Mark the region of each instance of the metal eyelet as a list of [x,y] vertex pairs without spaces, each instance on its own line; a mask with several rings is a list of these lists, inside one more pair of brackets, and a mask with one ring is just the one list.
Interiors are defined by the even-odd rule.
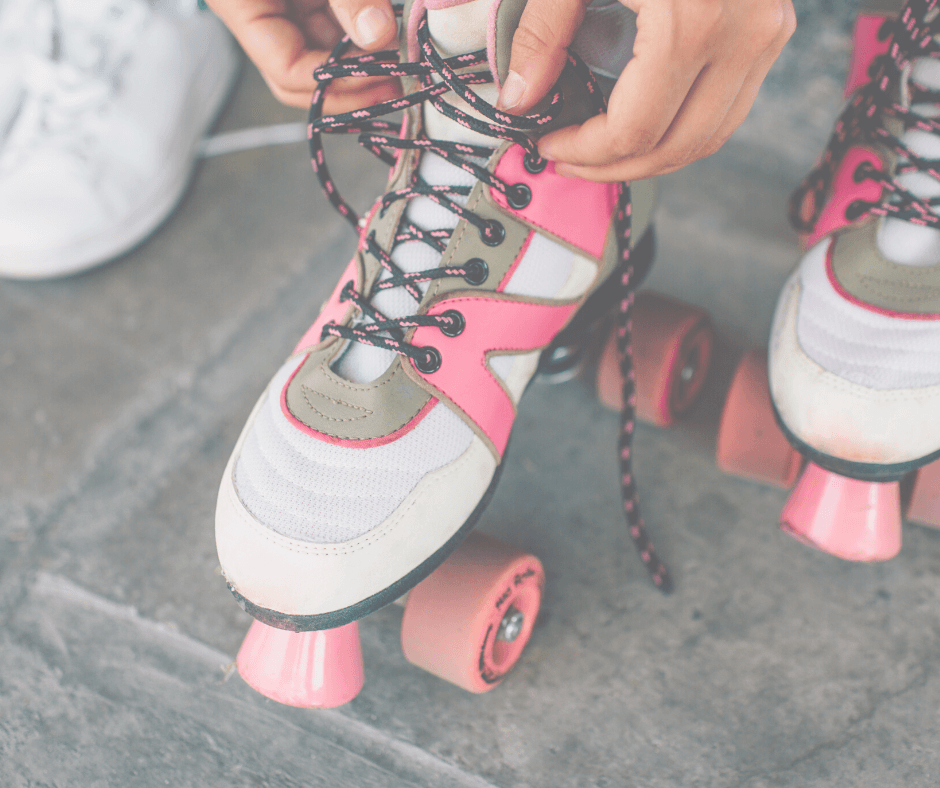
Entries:
[[523,159],[524,168],[531,174],[539,174],[547,167],[547,160],[540,158],[531,158],[529,154],[526,154]]
[[531,189],[524,183],[517,183],[507,189],[506,195],[507,201],[510,207],[516,210],[521,210],[528,206],[531,201],[532,195]]
[[439,351],[435,348],[431,346],[426,346],[422,349],[425,355],[414,360],[415,365],[419,371],[425,374],[431,374],[437,371],[440,367],[442,363],[442,357]]
[[471,258],[464,266],[467,273],[463,277],[468,284],[475,286],[481,285],[487,280],[489,273],[488,266],[486,262],[480,258]]
[[438,327],[445,336],[452,337],[458,336],[464,331],[466,324],[464,316],[458,310],[448,310],[442,313],[440,317],[446,317],[450,318],[454,321],[454,325],[442,325]]
[[489,220],[484,228],[480,228],[480,237],[484,244],[493,247],[500,245],[505,238],[505,229],[501,223],[495,220]]
[[870,164],[868,161],[862,161],[855,169],[853,173],[853,181],[856,183],[860,183],[869,178]]
[[853,222],[858,219],[868,211],[870,207],[869,203],[862,200],[855,200],[847,206],[844,212],[844,216],[848,221]]

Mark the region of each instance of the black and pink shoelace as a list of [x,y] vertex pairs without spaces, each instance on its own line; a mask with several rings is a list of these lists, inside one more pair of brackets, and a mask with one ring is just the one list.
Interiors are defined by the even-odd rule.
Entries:
[[924,172],[940,182],[940,160],[926,159],[915,155],[895,136],[887,130],[885,121],[891,117],[899,121],[905,130],[917,129],[934,134],[940,133],[940,118],[925,117],[911,110],[910,104],[940,104],[940,93],[925,90],[913,83],[909,83],[909,100],[906,106],[899,101],[900,85],[912,61],[918,58],[940,58],[940,48],[934,38],[940,30],[937,0],[908,0],[898,18],[886,20],[880,31],[882,41],[890,35],[891,43],[887,53],[875,59],[870,68],[871,81],[857,91],[838,119],[820,163],[812,170],[791,198],[789,208],[790,221],[799,232],[809,233],[818,221],[839,166],[846,152],[856,145],[873,145],[891,152],[901,161],[892,174],[874,167],[868,162],[860,163],[853,176],[857,183],[868,179],[883,186],[882,199],[874,203],[857,199],[847,206],[844,217],[852,223],[866,215],[889,216],[917,224],[940,228],[940,219],[933,210],[940,202],[939,198],[921,199],[897,184],[893,177],[911,172]]
[[[319,84],[312,101],[308,131],[313,168],[330,203],[360,232],[361,218],[339,193],[326,166],[321,137],[322,133],[359,134],[359,143],[391,167],[397,163],[396,151],[413,149],[434,153],[503,194],[512,207],[522,207],[529,197],[478,163],[492,156],[492,148],[425,138],[408,139],[399,136],[399,125],[377,118],[429,101],[444,116],[480,134],[520,145],[525,151],[524,166],[534,174],[546,167],[530,134],[546,127],[559,116],[564,99],[559,91],[550,96],[543,112],[517,116],[502,112],[472,91],[469,87],[493,81],[489,71],[467,72],[469,68],[489,65],[485,49],[445,59],[432,46],[426,14],[417,27],[420,61],[402,64],[397,49],[343,59],[352,42],[345,36],[314,76]],[[439,367],[441,357],[434,348],[417,347],[404,340],[407,330],[420,326],[437,326],[442,332],[457,335],[463,328],[461,315],[454,313],[387,318],[370,304],[377,292],[403,286],[419,305],[422,295],[416,284],[444,277],[464,277],[470,284],[480,285],[488,275],[484,264],[474,259],[461,266],[440,267],[412,273],[402,271],[379,245],[373,232],[363,239],[365,249],[389,275],[375,282],[368,293],[358,293],[351,282],[344,288],[342,298],[353,302],[372,322],[347,327],[328,322],[321,337],[334,336],[390,350],[412,359],[418,369],[428,375]],[[667,570],[655,552],[642,519],[632,467],[632,441],[635,425],[635,379],[631,348],[631,310],[634,299],[634,267],[630,257],[631,206],[629,185],[622,185],[614,223],[619,235],[621,260],[617,274],[620,291],[617,338],[624,384],[619,450],[623,507],[630,534],[656,586],[666,592],[673,588]],[[421,88],[403,97],[366,108],[335,115],[322,115],[325,96],[330,82],[336,78],[374,76],[416,78]],[[425,196],[476,227],[485,245],[498,246],[505,232],[498,222],[485,219],[455,202],[453,196],[470,196],[470,187],[429,185],[416,173],[407,187],[384,194],[379,210],[384,211],[396,201]],[[402,217],[391,247],[407,241],[421,241],[443,255],[453,229],[425,231]],[[596,113],[606,110],[606,102],[587,65],[571,54],[566,69],[571,69],[593,100]],[[442,97],[451,90],[466,101],[484,120],[459,110]]]

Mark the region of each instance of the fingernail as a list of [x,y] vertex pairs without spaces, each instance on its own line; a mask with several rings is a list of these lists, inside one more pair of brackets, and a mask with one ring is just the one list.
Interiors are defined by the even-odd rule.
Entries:
[[556,159],[552,151],[552,146],[547,142],[542,141],[539,145],[539,154],[541,158],[554,162]]
[[497,107],[501,109],[510,110],[517,106],[521,101],[526,88],[525,80],[517,73],[513,71],[509,71],[501,90],[497,102]]
[[355,20],[355,28],[359,46],[367,47],[378,41],[387,34],[391,19],[384,9],[374,6],[368,6],[359,13]]

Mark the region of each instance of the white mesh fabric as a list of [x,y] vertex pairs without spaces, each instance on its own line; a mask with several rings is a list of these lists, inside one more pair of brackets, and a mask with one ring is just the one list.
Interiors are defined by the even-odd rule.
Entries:
[[268,397],[244,443],[235,468],[235,486],[242,503],[263,524],[284,536],[315,543],[336,543],[351,540],[375,528],[395,510],[425,475],[454,461],[469,448],[473,435],[471,428],[440,402],[415,428],[395,442],[373,448],[348,448],[325,443],[294,428],[279,407],[282,388],[300,362],[295,359],[284,365],[270,387]]
[[835,291],[827,276],[825,263],[828,240],[816,245],[802,260],[800,272],[801,291],[797,321],[797,338],[804,352],[815,362],[828,371],[848,381],[877,390],[890,390],[925,387],[940,384],[940,321],[904,319],[880,314],[849,302]]

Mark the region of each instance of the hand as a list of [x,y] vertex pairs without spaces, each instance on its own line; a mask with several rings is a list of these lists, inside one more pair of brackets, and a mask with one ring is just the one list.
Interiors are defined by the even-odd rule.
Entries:
[[[569,127],[546,135],[539,143],[541,155],[555,161],[558,172],[597,181],[635,180],[669,172],[717,151],[744,120],[769,69],[796,28],[796,18],[791,0],[620,0],[638,14],[634,55],[615,84],[607,113],[589,119],[579,127]],[[510,71],[500,94],[500,105],[515,113],[526,113],[549,91],[563,69],[567,49],[584,17],[587,0],[529,0],[512,44]]]
[[[397,40],[397,27],[389,0],[237,0],[207,0],[208,4],[229,28],[259,70],[275,97],[284,103],[300,107],[309,107],[316,84],[312,74],[323,62],[346,30],[360,50],[376,52]],[[400,96],[400,85],[395,78],[345,78],[331,82],[324,110],[332,115]]]

